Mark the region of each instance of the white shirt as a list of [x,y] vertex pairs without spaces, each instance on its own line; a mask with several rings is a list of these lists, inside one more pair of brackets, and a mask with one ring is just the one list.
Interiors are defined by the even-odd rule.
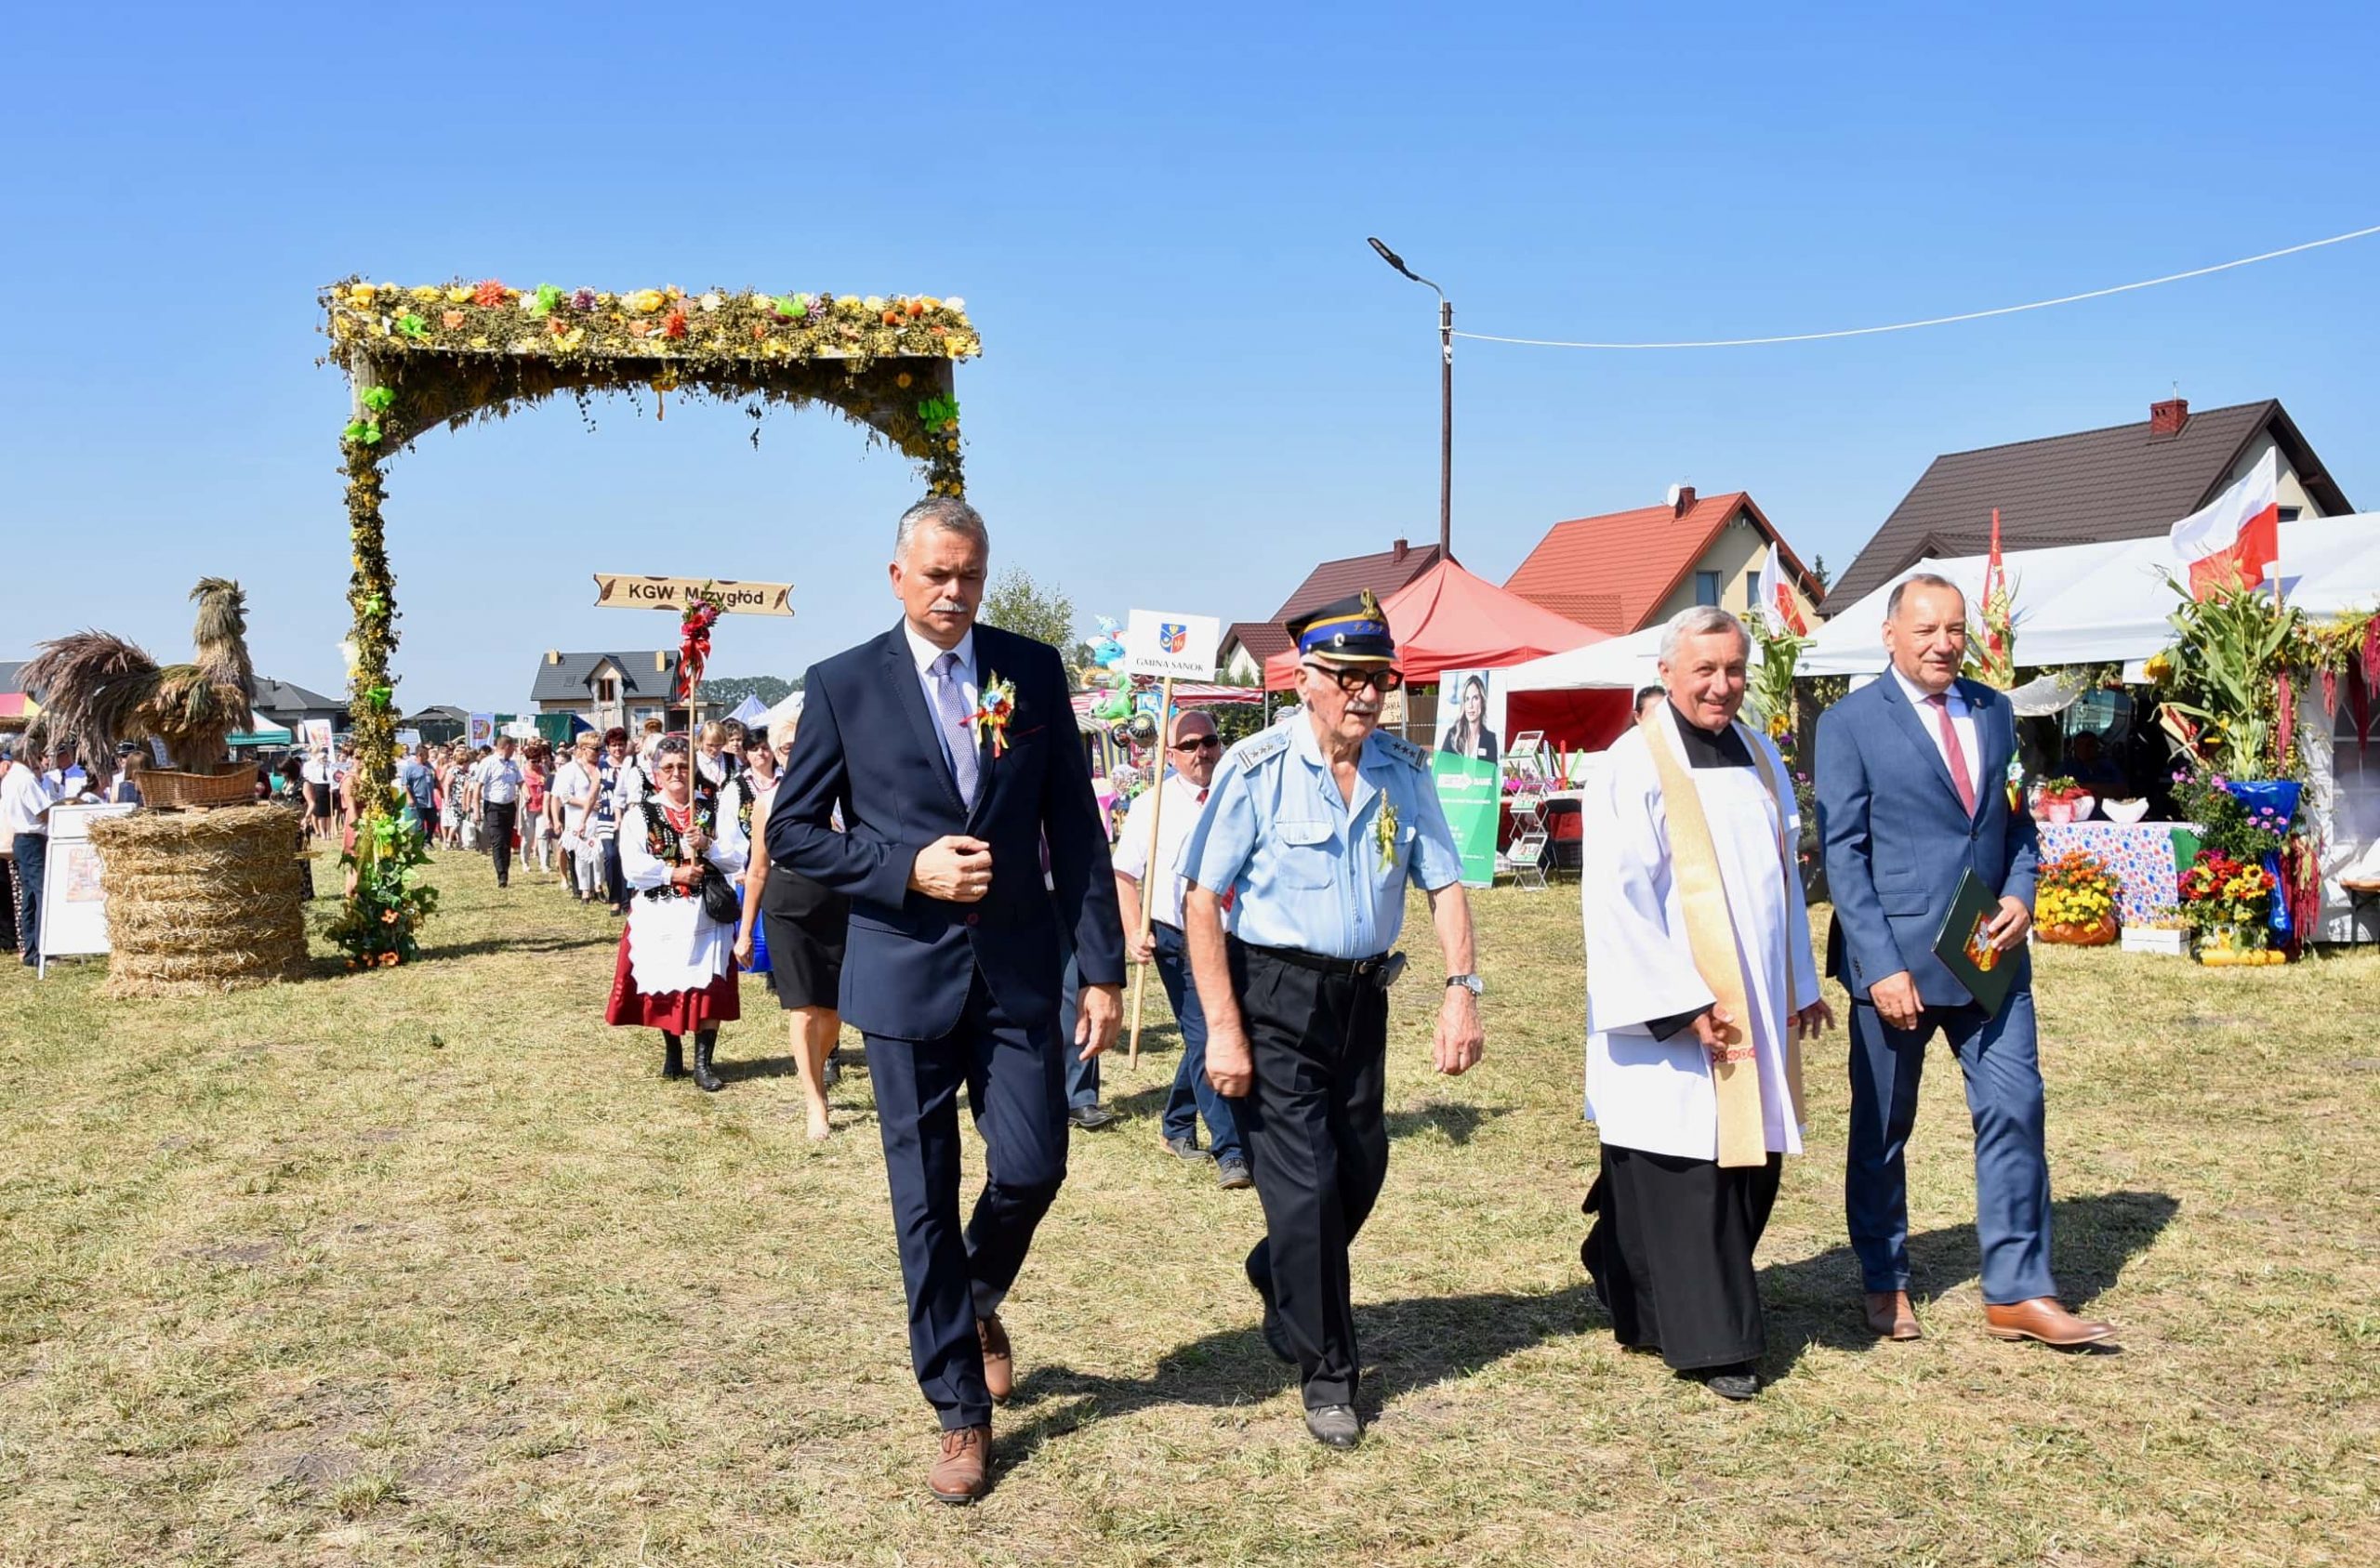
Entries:
[[482,760],[472,771],[471,781],[480,787],[482,802],[488,805],[511,804],[517,799],[522,778],[522,769],[517,758],[509,758],[496,754]]
[[[1946,693],[1951,724],[1961,745],[1969,782],[1978,801],[1982,795],[1980,738],[1972,710],[1955,684]],[[1896,665],[1888,667],[1949,771],[1950,760],[1941,734],[1939,711],[1934,706],[1929,694],[1901,673]]]
[[[1185,878],[1181,868],[1183,848],[1202,811],[1205,792],[1178,772],[1169,772],[1161,784],[1136,797],[1129,808],[1114,853],[1114,872],[1139,882],[1152,919],[1177,929],[1183,929]],[[1161,814],[1155,806],[1161,788],[1166,796]],[[1157,871],[1153,886],[1150,873],[1153,859]]]
[[558,771],[552,787],[554,795],[563,803],[563,828],[566,833],[576,834],[583,829],[587,810],[592,801],[594,783],[589,771],[574,758]]
[[950,736],[943,732],[948,727],[939,722],[936,680],[932,669],[946,652],[956,656],[962,701],[971,713],[981,705],[976,681],[972,627],[950,651],[938,648],[919,635],[904,618],[903,629],[912,653],[929,715],[938,720],[932,725],[946,761],[956,772]]
[[0,835],[11,839],[20,835],[46,833],[48,827],[40,816],[58,797],[36,770],[20,763],[7,768],[5,776],[0,776]]
[[302,777],[306,783],[318,785],[328,785],[332,781],[332,769],[328,760],[317,755],[309,758],[302,766]]
[[40,776],[55,798],[69,799],[84,792],[88,786],[88,776],[83,768],[77,764],[62,772],[56,769],[46,770]]

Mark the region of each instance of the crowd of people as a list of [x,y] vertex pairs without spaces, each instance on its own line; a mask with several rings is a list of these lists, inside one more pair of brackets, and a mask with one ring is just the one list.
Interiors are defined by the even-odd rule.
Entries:
[[0,954],[17,953],[25,967],[40,966],[39,929],[51,811],[56,806],[81,804],[142,804],[141,779],[150,757],[145,748],[128,742],[118,746],[112,773],[86,768],[72,744],[55,746],[47,769],[41,767],[39,754],[27,747],[20,759],[20,741],[0,737]]
[[[942,1502],[971,1503],[989,1487],[990,1418],[1014,1388],[1017,1353],[1000,1312],[1064,1177],[1069,1130],[1096,1126],[1097,1059],[1117,1034],[1129,964],[1155,965],[1183,1043],[1158,1135],[1168,1155],[1210,1161],[1222,1187],[1255,1190],[1263,1229],[1242,1263],[1269,1350],[1297,1370],[1309,1434],[1335,1449],[1362,1440],[1350,1250],[1385,1180],[1388,1017],[1409,890],[1421,890],[1447,971],[1429,1045],[1436,1072],[1460,1075],[1482,1057],[1481,981],[1458,856],[1423,750],[1379,727],[1402,679],[1390,625],[1368,591],[1290,620],[1298,707],[1225,753],[1210,714],[1183,711],[1162,733],[1166,770],[1108,841],[1055,649],[976,622],[989,560],[988,530],[965,502],[935,496],[901,517],[890,575],[902,623],[808,671],[802,716],[751,735],[732,725],[582,734],[560,764],[545,743],[419,748],[398,771],[407,817],[446,848],[484,852],[505,888],[515,850],[624,920],[604,1018],[662,1035],[662,1074],[718,1092],[720,1030],[740,1019],[740,974],[767,973],[799,1064],[813,1138],[827,1138],[832,1046],[846,1020],[863,1034],[906,1296],[913,1372],[942,1429],[926,1485]],[[1739,718],[1752,639],[1733,615],[1698,606],[1665,629],[1659,674],[1587,792],[1581,891],[1586,955],[1586,1110],[1601,1135],[1580,1258],[1617,1336],[1732,1402],[1757,1395],[1765,1329],[1752,1257],[1804,1128],[1800,1048],[1832,1026],[1796,867],[1800,812],[1777,747]],[[1962,1068],[1974,1123],[1986,1332],[2070,1348],[2110,1340],[2114,1327],[2068,1312],[2052,1282],[2044,1107],[2026,950],[2038,846],[2009,771],[2017,742],[2005,695],[1962,678],[1966,605],[1952,583],[1918,573],[1893,593],[1884,634],[1891,669],[1820,718],[1815,784],[1818,830],[1836,907],[1823,969],[1845,993],[1851,1107],[1844,1206],[1868,1327],[1884,1341],[1915,1339],[1904,1172],[1925,1047],[1941,1034]],[[55,800],[99,793],[68,754],[46,773],[0,758],[0,823],[37,907],[38,841]],[[281,786],[324,836],[353,833],[353,773],[324,755],[284,768]],[[958,1103],[963,1091],[985,1146],[985,1183],[962,1224]],[[1981,909],[1955,968],[1937,935],[1969,900]],[[1464,703],[1464,748],[1493,753],[1482,703]],[[1988,1002],[1977,973],[2004,965],[2005,995]],[[130,761],[106,788],[139,789]]]

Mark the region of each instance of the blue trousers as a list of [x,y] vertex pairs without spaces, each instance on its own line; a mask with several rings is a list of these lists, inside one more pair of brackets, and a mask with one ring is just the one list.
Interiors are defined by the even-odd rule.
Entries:
[[1152,923],[1156,968],[1180,1027],[1183,1045],[1176,1075],[1162,1114],[1162,1133],[1165,1138],[1195,1140],[1198,1118],[1203,1117],[1210,1131],[1210,1151],[1217,1161],[1246,1161],[1246,1149],[1231,1100],[1215,1091],[1206,1074],[1207,1023],[1189,968],[1184,934],[1177,928],[1162,923]]
[[23,963],[30,968],[39,962],[39,929],[46,867],[46,832],[15,835],[12,841],[18,903],[18,937]]
[[[909,1316],[909,1334],[915,1375],[945,1430],[989,1424],[991,1410],[976,1329],[977,1318],[995,1311],[1022,1267],[1035,1230],[1055,1198],[1064,1175],[1067,1138],[1060,1050],[1048,1021],[1028,1027],[1008,1017],[978,973],[959,1024],[945,1037],[919,1042],[866,1034],[866,1052],[878,1113]],[[959,1222],[960,1141],[956,1101],[962,1086],[985,1151],[986,1180],[963,1232]]]
[[1904,1151],[1914,1121],[1925,1048],[1937,1031],[1943,1034],[1962,1070],[1974,1129],[1977,1223],[1985,1301],[2003,1305],[2056,1294],[2050,1272],[2050,1192],[2044,1143],[2044,1088],[2039,1067],[2033,997],[2027,992],[2011,992],[1997,1017],[1976,1006],[1925,1008],[1913,1030],[1886,1026],[1871,1003],[1853,1001],[1849,1064],[1852,1095],[1844,1196],[1849,1236],[1870,1292],[1906,1289],[1910,1282]]

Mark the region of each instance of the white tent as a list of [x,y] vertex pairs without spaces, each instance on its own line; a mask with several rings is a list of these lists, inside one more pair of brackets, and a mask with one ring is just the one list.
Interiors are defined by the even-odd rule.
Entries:
[[798,718],[802,708],[804,693],[798,689],[760,715],[756,722],[747,722],[747,730],[755,730],[764,734],[782,719]]
[[768,713],[770,709],[755,695],[747,695],[736,708],[726,717],[731,720],[746,726],[748,730],[755,720]]
[[[2179,601],[2163,574],[2187,579],[2187,567],[2162,536],[2007,553],[2004,560],[2016,609],[2016,659],[2023,666],[2143,661],[2173,640],[2168,617]],[[2318,618],[2380,601],[2380,512],[2290,521],[2280,526],[2280,575],[2287,599]],[[1803,655],[1796,671],[1803,676],[1881,674],[1885,663],[1879,630],[1892,587],[1920,571],[1949,577],[1968,596],[1971,615],[1979,604],[1987,556],[1923,560],[1831,618]]]

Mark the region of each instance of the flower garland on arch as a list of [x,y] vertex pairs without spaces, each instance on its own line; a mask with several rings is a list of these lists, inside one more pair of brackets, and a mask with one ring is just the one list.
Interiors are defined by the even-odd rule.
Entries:
[[965,494],[954,365],[981,352],[981,337],[958,297],[647,288],[612,292],[544,283],[526,290],[492,279],[401,286],[350,277],[322,291],[327,355],[348,374],[353,397],[340,433],[351,553],[350,706],[364,816],[350,866],[359,876],[333,933],[358,966],[388,967],[416,955],[416,929],[434,911],[434,894],[414,884],[421,850],[408,844],[393,781],[397,677],[390,671],[399,618],[385,535],[383,463],[428,430],[496,418],[560,394],[575,398],[586,415],[588,392],[680,392],[741,405],[757,422],[772,403],[827,406],[921,464],[931,494]]

